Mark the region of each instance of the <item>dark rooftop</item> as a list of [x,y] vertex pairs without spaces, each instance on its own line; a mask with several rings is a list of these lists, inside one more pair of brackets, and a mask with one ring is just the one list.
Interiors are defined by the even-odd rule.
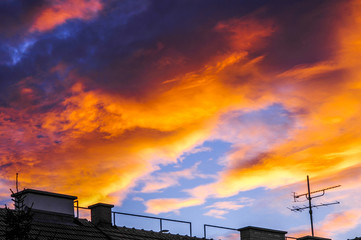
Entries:
[[[41,222],[34,220],[32,224],[32,228],[30,234],[32,237],[36,237],[40,240],[58,239],[61,240],[87,240],[91,239],[100,240],[146,240],[197,240],[205,238],[200,238],[173,234],[142,230],[124,227],[106,226],[96,226],[88,220],[74,218],[74,224],[66,224],[46,222]],[[6,209],[0,207],[0,233],[4,233],[6,225],[5,218]],[[5,239],[4,234],[0,234],[0,240]]]

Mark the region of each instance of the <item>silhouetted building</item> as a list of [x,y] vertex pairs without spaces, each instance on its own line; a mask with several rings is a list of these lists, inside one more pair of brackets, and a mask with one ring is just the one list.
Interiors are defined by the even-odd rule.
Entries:
[[[26,189],[11,196],[17,198],[23,196],[25,205],[32,208],[33,216],[30,233],[31,237],[41,240],[56,239],[63,240],[90,239],[103,240],[101,239],[114,240],[199,240],[204,238],[193,237],[160,232],[142,230],[131,228],[114,226],[112,223],[112,209],[114,205],[99,203],[89,206],[91,213],[91,221],[75,217],[74,212],[74,202],[78,197],[67,195],[42,191],[31,189]],[[287,232],[276,230],[249,226],[239,229],[241,240],[285,240]],[[5,239],[5,232],[6,224],[5,220],[6,208],[0,209],[0,239]],[[305,236],[298,240],[329,240],[329,239]]]

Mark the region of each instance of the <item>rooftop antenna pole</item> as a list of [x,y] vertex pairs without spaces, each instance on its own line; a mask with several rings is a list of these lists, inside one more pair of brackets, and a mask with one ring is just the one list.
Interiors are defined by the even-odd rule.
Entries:
[[16,192],[18,192],[18,173],[16,173]]
[[[326,190],[328,190],[342,186],[340,185],[334,186],[314,191],[311,192],[310,188],[310,184],[309,177],[307,174],[307,185],[308,191],[307,193],[299,194],[294,193],[294,202],[298,202],[297,199],[301,197],[305,197],[308,202],[308,206],[304,206],[300,207],[296,206],[292,206],[292,208],[288,208],[292,211],[296,211],[300,212],[306,209],[309,209],[312,236],[314,236],[313,216],[313,213],[312,208],[337,204],[341,203],[337,201],[329,203],[323,203],[316,205],[312,205],[312,199],[324,196]],[[321,193],[317,195],[311,195],[316,193]]]
[[310,218],[311,226],[312,236],[314,236],[313,220],[312,213],[312,206],[311,202],[312,198],[311,196],[310,189],[309,177],[307,174],[307,180],[308,192],[308,196],[305,197],[308,199],[309,203],[309,210]]

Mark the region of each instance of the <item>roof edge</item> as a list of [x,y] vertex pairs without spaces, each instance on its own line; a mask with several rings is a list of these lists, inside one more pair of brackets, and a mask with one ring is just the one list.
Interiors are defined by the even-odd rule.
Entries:
[[40,190],[32,189],[25,189],[21,191],[10,195],[12,196],[10,197],[15,197],[20,196],[24,194],[31,193],[39,195],[51,196],[53,197],[64,198],[73,200],[77,199],[77,196],[74,196],[57,193],[49,192]]
[[98,203],[88,206],[89,210],[90,209],[100,206],[109,208],[113,208],[115,206],[111,204],[101,203]]
[[265,228],[250,226],[246,226],[248,227],[239,228],[238,231],[251,230],[251,229],[256,230],[270,232],[285,234],[287,234],[287,231],[285,231],[270,229]]

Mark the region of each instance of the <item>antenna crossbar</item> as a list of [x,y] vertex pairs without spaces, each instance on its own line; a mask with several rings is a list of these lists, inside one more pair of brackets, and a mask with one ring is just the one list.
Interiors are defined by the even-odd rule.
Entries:
[[[319,196],[323,196],[326,190],[328,190],[336,188],[341,186],[342,185],[337,185],[335,186],[334,186],[318,190],[310,192],[311,193],[305,193],[297,195],[295,193],[294,198],[296,198],[294,199],[299,198],[303,196],[307,197],[310,194],[318,193],[319,192],[323,192],[323,194]],[[313,198],[315,198],[314,196]]]
[[[340,204],[340,202],[336,201],[335,202],[329,203],[323,203],[316,205],[312,205],[311,207],[314,208],[314,207],[316,208],[326,206],[338,204]],[[297,206],[292,206],[292,208],[287,208],[290,209],[292,211],[296,211],[294,212],[298,211],[300,212],[306,209],[307,209],[311,208],[308,206],[299,207]]]

